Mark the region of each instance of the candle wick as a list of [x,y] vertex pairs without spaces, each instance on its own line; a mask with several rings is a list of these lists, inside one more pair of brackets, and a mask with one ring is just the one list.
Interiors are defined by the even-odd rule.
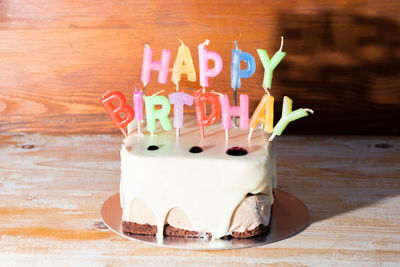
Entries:
[[282,52],[283,46],[284,38],[285,37],[281,36],[281,45],[279,51],[280,52]]
[[179,91],[179,83],[176,83],[176,91]]
[[304,108],[304,110],[311,113],[312,115],[314,112],[314,110],[306,108]]
[[163,90],[165,89],[161,90],[153,94],[152,97],[157,95],[166,90]]
[[236,45],[236,50],[238,50],[238,46],[237,41],[234,41],[235,47]]
[[209,45],[210,42],[207,38],[204,42],[199,45],[199,48],[204,49],[205,44],[206,45]]
[[149,49],[150,49],[150,46],[147,44],[145,44],[145,47]]
[[178,40],[181,44],[181,46],[184,46],[184,42],[180,39],[178,37]]
[[138,84],[136,84],[135,88],[135,92],[136,92],[138,88]]

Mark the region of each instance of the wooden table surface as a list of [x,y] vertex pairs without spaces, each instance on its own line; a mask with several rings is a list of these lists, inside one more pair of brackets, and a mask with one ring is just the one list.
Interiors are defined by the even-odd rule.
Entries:
[[101,222],[100,209],[105,199],[119,190],[119,152],[121,135],[55,135],[2,133],[0,140],[0,266],[80,266],[84,265],[99,266],[157,266],[175,263],[175,265],[236,266],[276,264],[280,266],[293,265],[346,265],[374,266],[383,263],[400,265],[400,138],[390,137],[373,137],[283,136],[278,139],[278,182],[280,188],[300,198],[308,207],[310,214],[310,225],[301,233],[288,239],[256,248],[222,251],[189,251],[156,247],[125,239],[108,230]]

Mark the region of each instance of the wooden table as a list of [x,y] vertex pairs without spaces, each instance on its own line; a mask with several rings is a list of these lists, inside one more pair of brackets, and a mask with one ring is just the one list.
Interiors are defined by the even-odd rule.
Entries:
[[105,199],[118,190],[119,178],[119,152],[121,135],[54,135],[3,133],[0,138],[0,265],[51,266],[80,266],[84,265],[103,266],[145,265],[158,266],[174,262],[178,265],[235,266],[274,264],[283,265],[339,264],[377,265],[384,262],[400,265],[400,138],[390,137],[343,137],[283,136],[278,139],[278,180],[280,188],[300,198],[309,208],[310,224],[306,230],[291,238],[257,248],[211,252],[203,251],[189,251],[155,247],[124,239],[105,228],[100,219],[100,209]]

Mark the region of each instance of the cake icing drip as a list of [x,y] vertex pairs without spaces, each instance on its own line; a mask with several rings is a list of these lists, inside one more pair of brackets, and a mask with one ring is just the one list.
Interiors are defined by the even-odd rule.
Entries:
[[[200,133],[194,120],[189,123],[185,123],[180,137],[176,137],[174,131],[157,131],[155,136],[130,134],[125,140],[121,150],[121,180],[120,187],[121,205],[123,209],[123,221],[131,221],[131,204],[137,198],[141,198],[153,212],[158,231],[157,236],[162,238],[165,221],[169,211],[178,207],[187,215],[192,224],[193,230],[200,232],[210,232],[214,238],[220,238],[230,234],[230,226],[233,213],[248,193],[256,194],[261,193],[267,194],[270,198],[270,203],[274,202],[272,191],[275,184],[275,172],[273,144],[267,141],[268,137],[260,128],[255,131],[251,140],[247,140],[248,131],[232,128],[230,132],[230,138],[226,143],[220,123],[206,128],[206,138],[201,140]],[[238,146],[245,148],[248,154],[241,156],[231,156],[226,153],[227,149]],[[199,146],[204,150],[200,153],[190,153],[189,149],[194,146]],[[153,151],[146,149],[152,144],[159,148]]]

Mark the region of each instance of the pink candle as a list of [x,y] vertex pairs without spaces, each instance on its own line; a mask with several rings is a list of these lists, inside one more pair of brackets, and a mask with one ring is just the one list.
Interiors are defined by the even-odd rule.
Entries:
[[140,91],[135,91],[133,94],[133,101],[135,113],[135,118],[138,122],[142,121],[143,117],[143,94],[142,90],[138,90]]
[[169,68],[170,56],[171,53],[170,50],[162,49],[161,61],[153,61],[152,58],[153,50],[147,45],[145,45],[143,57],[142,72],[141,79],[143,83],[145,86],[149,83],[151,70],[155,70],[159,72],[158,78],[158,82],[164,85],[167,81],[168,72]]
[[193,96],[183,92],[176,92],[169,94],[169,100],[172,105],[175,105],[173,106],[174,112],[174,120],[173,124],[174,128],[178,129],[183,127],[183,116],[184,110],[183,106],[185,105],[189,106],[193,105]]
[[[223,63],[221,56],[217,53],[213,51],[208,51],[206,47],[205,46],[209,44],[209,40],[206,40],[206,41],[198,46],[199,60],[199,74],[200,84],[203,88],[208,87],[209,87],[209,82],[208,78],[211,77],[215,77],[222,71]],[[213,59],[214,63],[214,67],[211,69],[208,68],[208,61]]]
[[218,97],[221,105],[221,115],[222,127],[225,131],[231,129],[231,117],[234,116],[239,116],[240,118],[240,122],[239,127],[242,129],[248,129],[249,127],[249,99],[248,95],[244,94],[240,94],[240,105],[238,106],[230,106],[228,96],[229,95],[225,94]]

